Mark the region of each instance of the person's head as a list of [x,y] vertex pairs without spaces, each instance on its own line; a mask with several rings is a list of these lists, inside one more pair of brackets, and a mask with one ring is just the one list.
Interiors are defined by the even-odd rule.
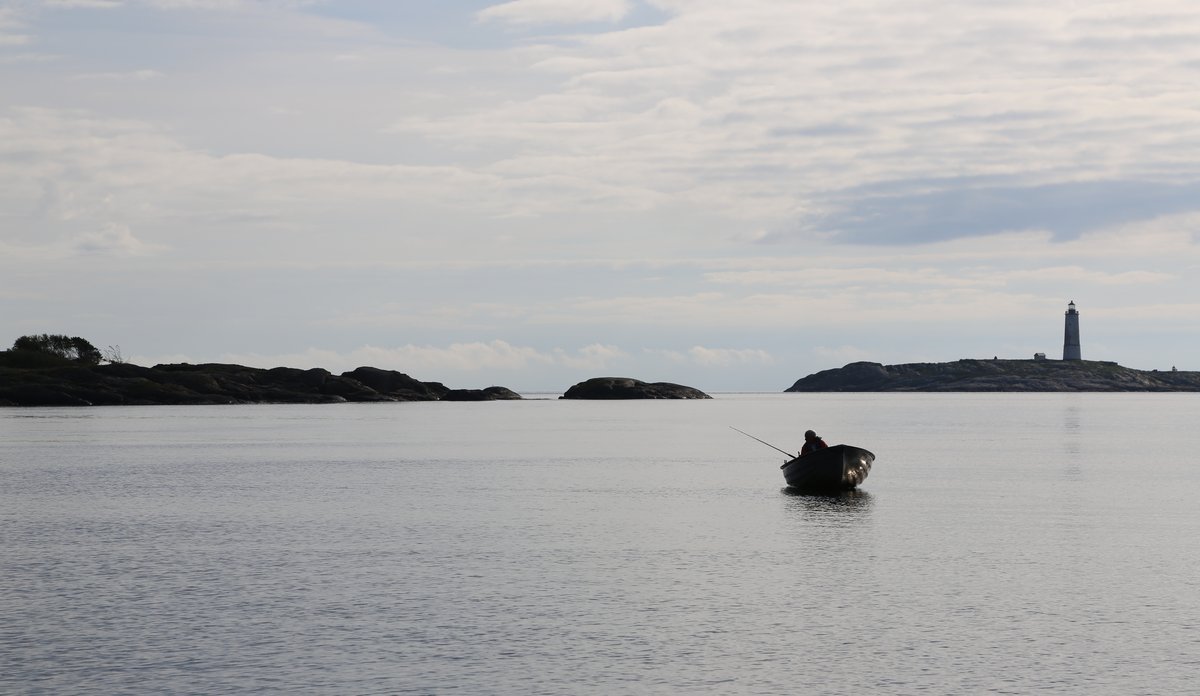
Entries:
[[812,430],[807,430],[804,434],[805,440],[814,440],[819,439],[816,433]]

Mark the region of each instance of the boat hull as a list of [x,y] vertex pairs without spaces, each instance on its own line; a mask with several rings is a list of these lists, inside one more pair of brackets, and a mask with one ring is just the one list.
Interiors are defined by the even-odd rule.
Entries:
[[849,445],[839,444],[791,460],[781,466],[787,485],[796,488],[810,490],[851,490],[862,484],[869,472],[875,457],[870,451]]

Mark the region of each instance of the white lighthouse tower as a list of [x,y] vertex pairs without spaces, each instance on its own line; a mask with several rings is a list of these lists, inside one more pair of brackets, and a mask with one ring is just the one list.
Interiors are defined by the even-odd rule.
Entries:
[[1080,336],[1079,327],[1079,316],[1074,302],[1070,300],[1065,316],[1065,327],[1063,353],[1063,360],[1081,360]]

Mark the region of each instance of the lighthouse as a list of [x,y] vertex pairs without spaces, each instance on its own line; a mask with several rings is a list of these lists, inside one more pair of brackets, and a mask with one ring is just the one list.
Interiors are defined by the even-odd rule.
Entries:
[[1070,300],[1065,316],[1065,325],[1063,355],[1063,360],[1081,360],[1080,336],[1079,327],[1079,316],[1074,302]]

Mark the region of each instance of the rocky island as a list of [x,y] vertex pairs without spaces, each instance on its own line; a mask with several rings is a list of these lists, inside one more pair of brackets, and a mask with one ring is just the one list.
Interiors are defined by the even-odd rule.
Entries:
[[885,392],[896,391],[919,392],[1133,392],[1200,391],[1200,371],[1146,371],[1123,367],[1113,362],[1078,360],[1047,360],[963,359],[953,362],[886,365],[870,362],[855,362],[840,368],[821,371],[798,380],[785,392]]
[[565,399],[586,399],[601,400],[624,399],[710,399],[709,395],[695,388],[666,382],[647,383],[636,379],[612,377],[599,377],[590,379],[574,385],[560,398]]
[[175,405],[185,404],[310,403],[425,401],[475,401],[522,398],[504,386],[481,389],[451,389],[438,382],[423,382],[399,372],[364,366],[337,376],[324,369],[273,368],[265,369],[228,364],[164,364],[146,367],[125,363],[100,364],[58,363],[43,356],[21,355],[21,351],[0,351],[0,406]]

